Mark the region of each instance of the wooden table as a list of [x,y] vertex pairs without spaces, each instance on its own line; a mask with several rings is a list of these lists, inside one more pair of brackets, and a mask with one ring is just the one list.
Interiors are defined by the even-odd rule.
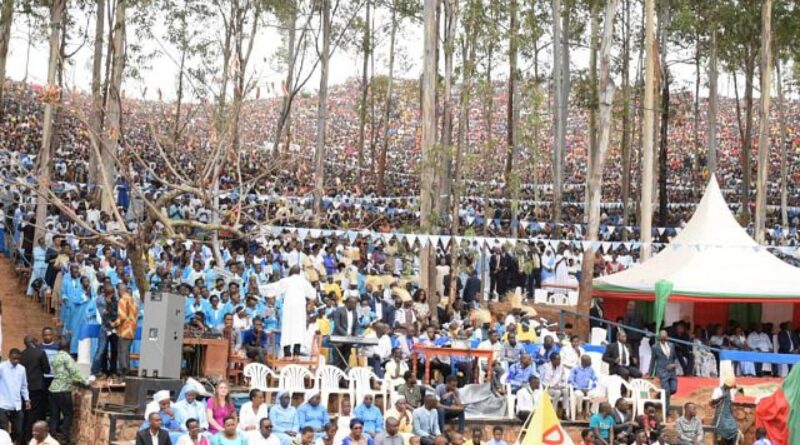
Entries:
[[203,349],[201,370],[204,377],[217,376],[225,378],[227,373],[229,350],[229,340],[222,338],[216,339],[212,338],[194,337],[185,336],[183,340],[184,345],[201,347]]
[[[493,359],[494,351],[489,350],[466,348],[456,348],[428,346],[421,344],[414,344],[413,352],[425,358],[425,370],[424,383],[427,384],[430,382],[430,363],[433,358],[437,356],[463,357],[468,359],[477,358],[483,358],[488,360],[488,378],[491,382],[493,371]],[[412,360],[413,364],[413,373],[417,375],[417,360]],[[478,383],[479,375],[477,372],[474,378],[476,383]]]

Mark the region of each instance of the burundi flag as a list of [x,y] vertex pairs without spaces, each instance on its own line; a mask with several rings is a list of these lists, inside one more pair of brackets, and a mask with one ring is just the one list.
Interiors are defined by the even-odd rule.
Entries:
[[756,408],[756,425],[767,430],[768,436],[774,445],[789,445],[800,444],[800,365],[795,365],[780,387],[771,395],[761,399]]
[[551,401],[548,394],[545,390],[539,399],[529,423],[525,431],[525,436],[520,445],[575,445],[566,431],[562,428]]

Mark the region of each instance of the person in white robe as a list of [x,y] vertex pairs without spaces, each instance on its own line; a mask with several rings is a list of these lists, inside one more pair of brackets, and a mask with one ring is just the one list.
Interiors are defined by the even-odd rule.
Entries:
[[283,293],[283,310],[281,316],[281,333],[280,344],[286,357],[300,354],[302,346],[305,342],[308,327],[307,318],[307,302],[316,300],[316,291],[309,281],[300,272],[300,266],[293,266],[288,277],[281,280],[281,289]]

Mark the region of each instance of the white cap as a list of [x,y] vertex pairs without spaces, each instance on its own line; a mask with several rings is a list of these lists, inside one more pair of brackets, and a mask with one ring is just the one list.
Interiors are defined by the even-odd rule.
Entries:
[[161,390],[153,394],[153,400],[158,403],[159,403],[165,400],[169,400],[170,398],[170,394],[168,390]]

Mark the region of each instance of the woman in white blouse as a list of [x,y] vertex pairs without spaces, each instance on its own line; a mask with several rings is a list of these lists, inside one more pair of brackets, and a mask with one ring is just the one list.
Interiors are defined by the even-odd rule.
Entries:
[[251,431],[258,430],[260,421],[263,418],[268,418],[268,407],[265,401],[265,396],[264,392],[258,389],[252,389],[249,394],[250,401],[243,404],[239,413],[239,423],[238,428],[242,431],[248,432]]

